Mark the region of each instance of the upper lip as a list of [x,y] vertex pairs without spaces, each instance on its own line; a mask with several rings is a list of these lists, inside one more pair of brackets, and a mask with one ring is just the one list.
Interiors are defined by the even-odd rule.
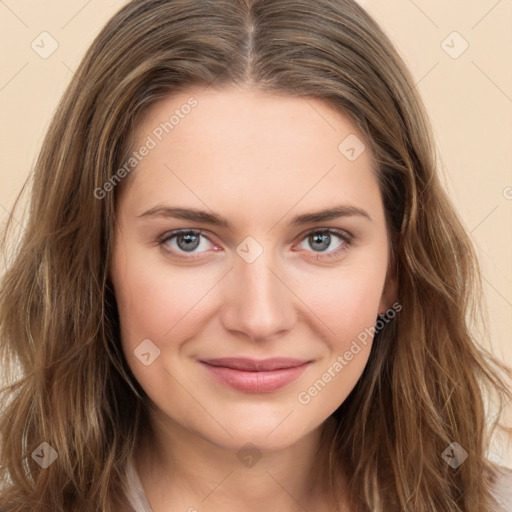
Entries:
[[261,360],[246,358],[224,358],[208,359],[202,360],[203,363],[215,366],[219,366],[244,371],[267,371],[297,367],[309,362],[308,360],[303,360],[292,358],[277,357]]

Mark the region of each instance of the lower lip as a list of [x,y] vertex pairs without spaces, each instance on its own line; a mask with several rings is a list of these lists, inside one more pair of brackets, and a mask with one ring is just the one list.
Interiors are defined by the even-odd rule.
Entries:
[[275,391],[282,388],[295,380],[299,377],[309,364],[308,363],[295,367],[283,369],[278,369],[270,371],[245,371],[219,366],[215,366],[204,363],[202,363],[219,381],[231,387],[241,391],[255,393],[263,393]]

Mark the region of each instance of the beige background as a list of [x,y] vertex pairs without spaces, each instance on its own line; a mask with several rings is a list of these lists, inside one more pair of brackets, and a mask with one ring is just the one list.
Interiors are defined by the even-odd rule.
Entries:
[[[512,129],[512,69],[510,56],[512,48],[512,0],[392,0],[384,1],[360,0],[362,4],[373,14],[393,40],[411,70],[429,112],[446,170],[445,180],[446,186],[478,249],[483,268],[484,286],[489,309],[493,352],[512,365]],[[45,0],[0,0],[0,35],[3,51],[1,55],[0,101],[2,120],[0,127],[0,227],[4,225],[15,197],[31,168],[53,111],[84,52],[108,18],[126,2],[122,0]],[[39,44],[41,52],[43,48],[49,49],[53,38],[58,44],[56,51],[44,60],[31,46]],[[497,449],[497,458],[503,456],[507,465],[512,467],[512,450]]]

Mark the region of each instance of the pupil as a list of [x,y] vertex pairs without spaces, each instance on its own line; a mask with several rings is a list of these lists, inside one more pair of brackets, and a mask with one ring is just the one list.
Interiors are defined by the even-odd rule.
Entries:
[[[178,236],[178,244],[180,248],[186,251],[190,250],[194,250],[199,244],[199,238],[196,234],[188,233],[187,234],[181,235]],[[186,245],[182,246],[180,242],[184,240]]]
[[328,248],[330,240],[330,235],[328,234],[316,234],[311,236],[311,240],[312,239],[316,242],[320,241],[321,243],[323,240],[322,247],[318,247],[321,249],[324,249]]

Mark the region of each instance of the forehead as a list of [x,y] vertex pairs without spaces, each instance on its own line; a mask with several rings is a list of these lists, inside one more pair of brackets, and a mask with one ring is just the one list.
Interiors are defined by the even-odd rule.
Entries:
[[[357,128],[346,115],[332,105],[320,99],[301,96],[297,97],[283,94],[269,93],[254,89],[229,86],[221,89],[193,87],[184,92],[175,93],[151,106],[136,127],[136,144],[143,143],[146,136],[151,136],[158,142],[174,144],[175,150],[190,143],[190,134],[194,136],[193,144],[197,144],[207,139],[218,144],[247,151],[259,152],[264,144],[267,152],[273,149],[279,154],[280,147],[278,143],[285,144],[281,151],[293,149],[296,154],[314,143],[317,149],[321,138],[324,140],[323,150],[329,146],[337,150],[338,143],[347,135],[354,134],[362,142],[364,138]],[[226,154],[228,158],[232,150]],[[306,142],[306,147],[300,145]],[[371,157],[367,151],[366,156]]]
[[138,210],[160,202],[189,199],[198,207],[220,202],[217,198],[238,200],[238,204],[253,205],[255,212],[272,204],[291,207],[300,200],[302,208],[317,207],[319,202],[337,204],[341,201],[371,203],[380,198],[370,147],[349,118],[319,99],[279,95],[232,87],[223,89],[193,88],[168,97],[153,105],[137,125],[134,151],[146,145],[151,148],[136,166],[130,178],[129,194],[138,204]]

